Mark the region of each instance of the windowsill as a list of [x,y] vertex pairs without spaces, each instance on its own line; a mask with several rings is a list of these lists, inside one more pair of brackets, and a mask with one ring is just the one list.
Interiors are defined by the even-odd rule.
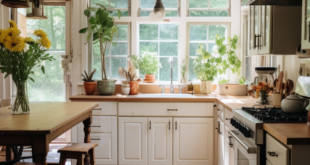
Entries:
[[[170,85],[170,82],[161,82],[157,81],[153,83],[150,83],[140,82],[139,85]],[[192,84],[195,85],[199,85],[200,83],[200,81],[192,81],[194,82],[181,83],[177,82],[173,82],[173,85],[188,85]],[[121,81],[116,81],[115,85],[120,85],[122,84]],[[79,86],[83,86],[83,82],[79,82],[78,85]],[[96,79],[95,81],[97,81]]]

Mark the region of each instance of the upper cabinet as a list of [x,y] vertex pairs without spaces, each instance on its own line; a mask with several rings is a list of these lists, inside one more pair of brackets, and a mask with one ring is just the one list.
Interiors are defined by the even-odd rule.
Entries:
[[250,9],[248,19],[249,36],[248,47],[250,55],[264,55],[268,54],[281,55],[291,55],[296,54],[296,47],[300,44],[301,28],[301,6],[266,6],[262,5],[260,6],[250,6]]
[[302,5],[302,38],[301,36],[302,40],[301,48],[304,49],[310,49],[310,0],[303,0]]

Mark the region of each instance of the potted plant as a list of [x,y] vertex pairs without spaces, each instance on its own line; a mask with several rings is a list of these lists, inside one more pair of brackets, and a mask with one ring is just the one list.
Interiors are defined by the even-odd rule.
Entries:
[[[107,77],[106,71],[105,54],[108,44],[112,44],[114,35],[117,33],[118,29],[115,25],[114,23],[114,19],[111,15],[111,12],[106,9],[106,7],[100,4],[96,4],[96,7],[91,7],[87,8],[84,12],[85,16],[90,17],[89,20],[89,27],[81,29],[78,33],[84,33],[88,32],[87,40],[88,42],[92,35],[93,41],[95,43],[100,43],[101,61],[101,73],[102,81],[97,81],[97,86],[99,94],[104,95],[110,95],[114,94],[115,90],[115,80],[108,80]],[[121,17],[121,13],[118,9],[118,17],[120,18]],[[91,13],[92,12],[95,14],[91,15]]]
[[158,73],[158,69],[162,67],[159,61],[158,60],[157,53],[145,52],[143,52],[142,56],[132,56],[132,57],[134,64],[134,68],[135,66],[138,70],[139,68],[140,73],[145,75],[144,82],[150,83],[154,83],[156,81],[155,74]]
[[128,92],[131,95],[136,95],[138,92],[138,84],[140,81],[136,73],[136,70],[131,60],[129,63],[128,72],[127,70],[123,68],[119,68],[119,74],[121,78],[126,78],[126,81],[122,81],[121,93],[124,95],[128,95]]
[[216,41],[217,51],[213,53],[212,54],[204,50],[203,46],[204,45],[200,44],[198,49],[197,50],[198,57],[197,58],[194,62],[194,70],[198,77],[201,81],[200,87],[201,91],[201,93],[208,94],[212,93],[212,84],[215,79],[216,76],[226,73],[226,70],[229,69],[234,73],[240,73],[241,69],[241,62],[238,58],[235,52],[237,41],[238,43],[238,38],[236,35],[232,38],[228,38],[227,43],[226,45],[225,42],[226,41],[225,37],[221,37],[218,35],[215,37]]
[[96,71],[96,69],[89,75],[87,74],[85,70],[84,71],[85,75],[82,74],[83,80],[85,82],[83,82],[86,95],[93,95],[95,92],[97,86],[97,82],[96,82],[93,80],[92,79],[93,76]]
[[45,69],[42,63],[47,60],[51,61],[55,59],[50,55],[45,52],[51,47],[51,43],[46,34],[43,30],[35,30],[33,34],[37,37],[35,41],[33,38],[29,37],[24,38],[20,36],[21,31],[17,27],[16,23],[13,21],[9,21],[10,27],[5,30],[0,28],[0,69],[1,73],[5,73],[5,78],[11,75],[17,89],[16,98],[11,108],[11,114],[29,114],[30,112],[28,96],[27,91],[27,81],[29,80],[34,82],[34,79],[30,76],[35,73],[31,70],[35,67],[40,67],[44,75]]
[[118,70],[120,78],[125,78],[126,80],[127,81],[122,81],[121,90],[121,94],[124,95],[129,95],[130,89],[130,83],[129,85],[130,77],[132,76],[130,76],[128,71],[127,70],[123,68],[119,68]]

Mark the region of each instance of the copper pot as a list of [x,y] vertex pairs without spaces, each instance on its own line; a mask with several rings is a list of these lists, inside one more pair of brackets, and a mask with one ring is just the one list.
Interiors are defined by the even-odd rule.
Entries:
[[84,83],[84,87],[86,95],[93,95],[94,94],[97,87],[97,82],[84,82],[83,85]]
[[131,81],[129,82],[130,86],[130,93],[128,94],[133,95],[137,95],[139,86],[139,81]]

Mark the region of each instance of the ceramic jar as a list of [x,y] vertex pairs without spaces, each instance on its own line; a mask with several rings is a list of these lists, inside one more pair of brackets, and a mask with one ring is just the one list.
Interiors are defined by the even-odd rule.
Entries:
[[286,98],[282,100],[281,105],[282,110],[286,113],[303,113],[306,109],[306,108],[309,104],[309,100],[301,97],[297,95],[291,95]]
[[122,84],[121,87],[121,94],[124,95],[129,95],[130,91],[130,84]]
[[204,94],[211,94],[212,92],[212,87],[213,89],[212,83],[214,82],[210,81],[201,81],[200,88],[201,93]]
[[137,95],[138,94],[139,82],[140,81],[131,81],[129,82],[130,86],[130,93],[128,94],[133,95]]

